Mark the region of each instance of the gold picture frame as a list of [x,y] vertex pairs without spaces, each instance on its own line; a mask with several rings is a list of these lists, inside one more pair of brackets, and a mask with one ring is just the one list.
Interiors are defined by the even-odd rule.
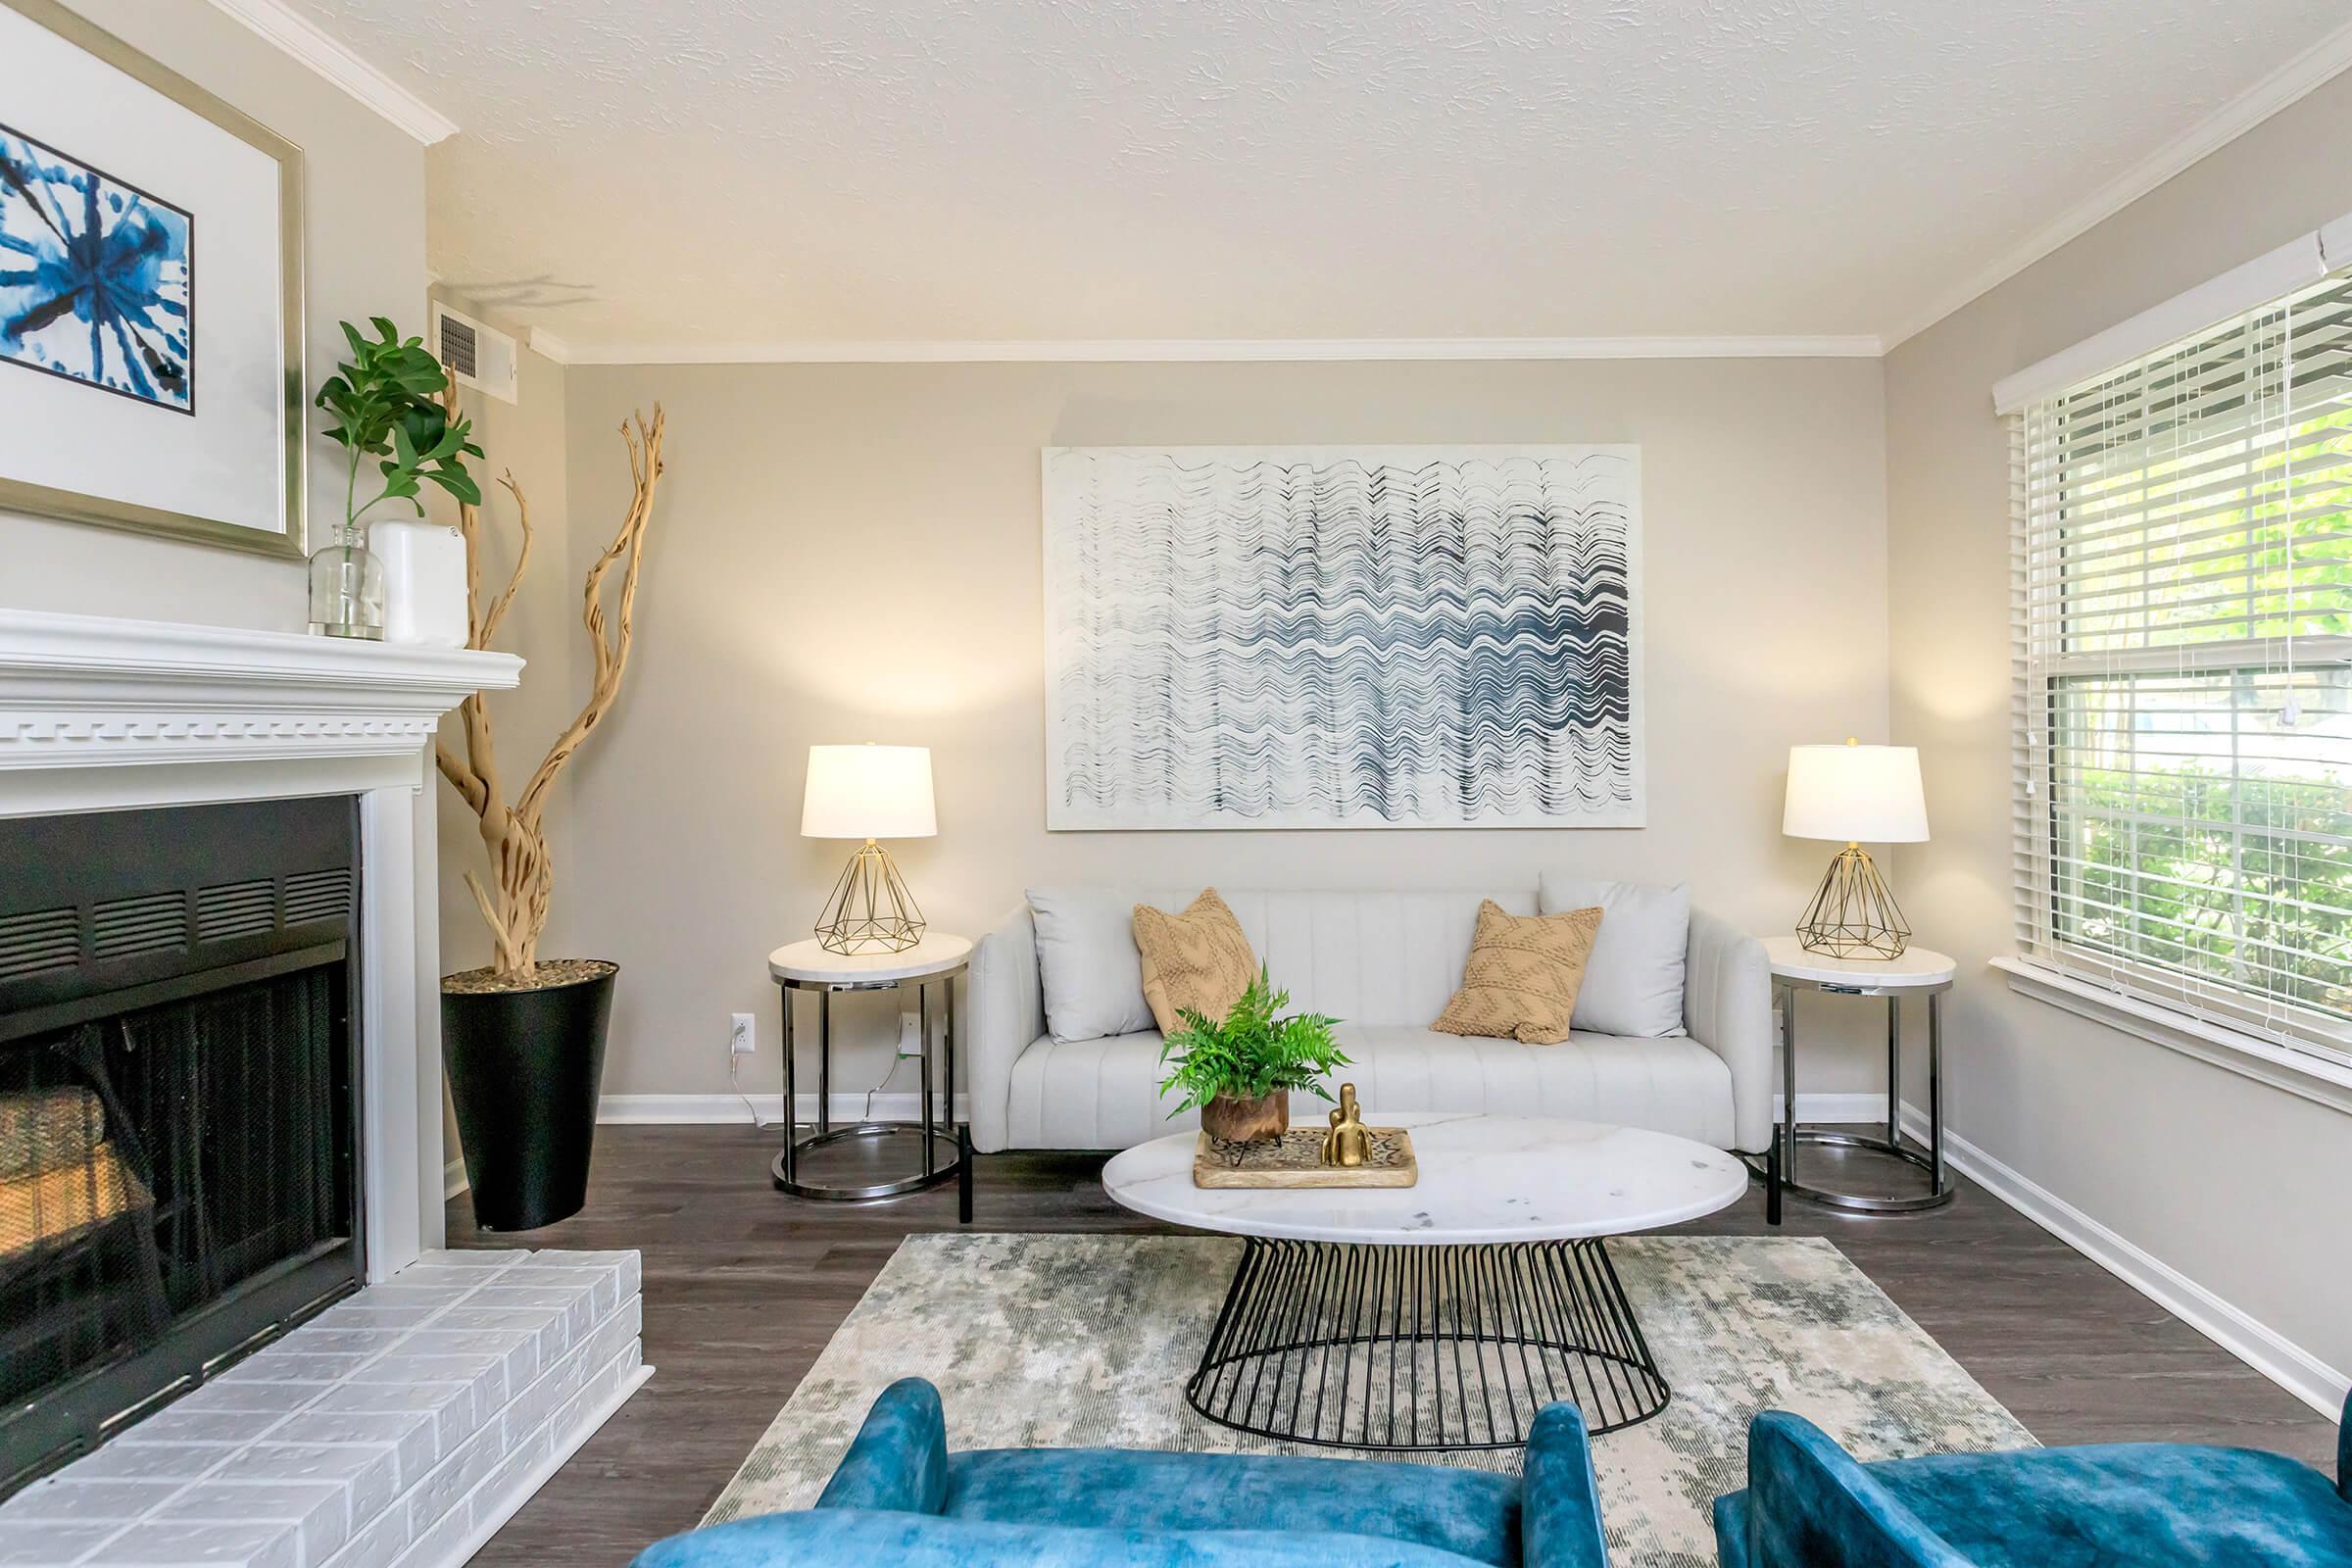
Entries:
[[13,12],[256,149],[276,163],[281,351],[283,368],[282,461],[283,530],[257,528],[220,517],[185,513],[37,483],[0,473],[0,509],[186,540],[295,562],[308,556],[306,428],[307,389],[304,256],[304,156],[300,148],[210,91],[53,0],[0,0],[0,11]]

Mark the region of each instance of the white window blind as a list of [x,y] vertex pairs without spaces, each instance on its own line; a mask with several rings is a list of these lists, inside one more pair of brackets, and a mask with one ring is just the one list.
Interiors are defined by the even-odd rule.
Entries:
[[2012,420],[2016,744],[2016,871],[2020,944],[2030,958],[2077,977],[2288,1047],[2352,1062],[2352,277],[2340,272],[2242,317],[2026,406]]

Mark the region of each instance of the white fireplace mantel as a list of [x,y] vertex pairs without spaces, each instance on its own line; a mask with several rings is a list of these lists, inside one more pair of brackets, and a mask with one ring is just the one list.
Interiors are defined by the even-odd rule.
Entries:
[[361,804],[363,1141],[367,1163],[364,1237],[369,1278],[380,1280],[442,1240],[442,1205],[436,837],[429,750],[439,718],[472,692],[515,687],[524,662],[502,653],[402,647],[285,633],[0,610],[0,817],[334,794],[354,794]]

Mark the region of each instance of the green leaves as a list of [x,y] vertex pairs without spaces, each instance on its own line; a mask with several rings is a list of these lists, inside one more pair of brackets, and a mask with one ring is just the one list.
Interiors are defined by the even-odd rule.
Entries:
[[1159,1061],[1174,1068],[1160,1086],[1161,1095],[1178,1088],[1183,1096],[1169,1116],[1219,1097],[1253,1099],[1281,1090],[1301,1089],[1325,1099],[1316,1079],[1349,1063],[1332,1034],[1333,1017],[1311,1013],[1276,1017],[1290,1004],[1289,992],[1275,990],[1263,965],[1222,1023],[1192,1009],[1179,1009],[1183,1027],[1164,1040]]
[[377,335],[371,339],[347,321],[340,323],[352,354],[320,387],[314,403],[334,417],[325,434],[351,451],[354,476],[362,454],[377,458],[384,488],[363,507],[350,504],[357,499],[347,486],[347,526],[387,498],[416,502],[428,481],[464,503],[479,505],[481,490],[465,466],[466,457],[482,457],[482,449],[470,440],[470,420],[450,421],[438,399],[448,382],[443,367],[418,338],[402,338],[393,322],[380,317],[370,318]]

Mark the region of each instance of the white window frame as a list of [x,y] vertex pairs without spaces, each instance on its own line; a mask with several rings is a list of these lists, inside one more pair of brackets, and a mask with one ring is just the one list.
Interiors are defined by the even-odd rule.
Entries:
[[[2068,676],[2243,670],[2352,664],[2352,636],[2261,637],[2127,652],[2069,653],[2049,635],[2060,587],[2046,548],[2047,509],[2062,504],[2053,491],[2038,490],[2026,462],[2030,410],[2139,358],[2226,325],[2228,315],[2269,307],[2328,272],[2327,240],[2336,236],[2339,267],[2345,259],[2347,226],[2339,222],[2002,382],[1995,409],[2009,416],[2012,451],[2013,742],[2019,956],[1995,961],[2017,991],[2342,1109],[2352,1110],[2352,1038],[2341,1019],[2214,980],[2182,976],[2133,956],[2066,940],[2051,827],[2059,804],[2046,779],[2059,749],[2057,691]],[[2222,293],[2233,294],[2226,311],[2217,309]]]

